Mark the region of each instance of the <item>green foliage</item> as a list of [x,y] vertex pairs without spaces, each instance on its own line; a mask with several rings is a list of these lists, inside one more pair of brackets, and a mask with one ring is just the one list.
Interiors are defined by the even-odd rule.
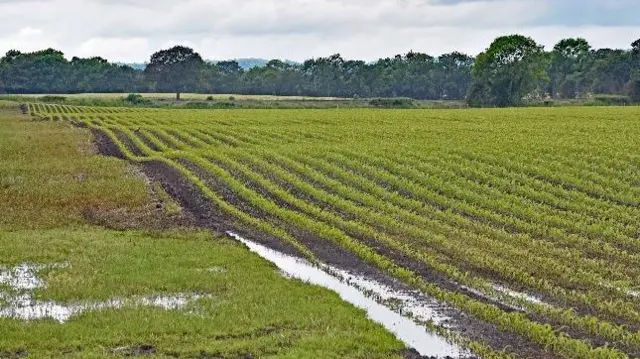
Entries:
[[97,57],[86,59],[82,59],[75,57],[70,61],[66,60],[62,52],[51,49],[29,53],[24,53],[14,50],[9,51],[0,61],[0,82],[4,83],[6,92],[14,94],[34,93],[38,94],[57,93],[100,92],[123,92],[133,90],[141,86],[141,78],[138,72],[129,67],[110,64],[106,60]]
[[62,52],[52,49],[29,53],[10,50],[0,61],[0,90],[12,94],[41,93],[88,93],[175,92],[178,99],[181,93],[232,94],[290,96],[337,97],[345,99],[390,98],[404,97],[419,100],[466,100],[471,106],[507,106],[530,104],[534,100],[588,98],[594,94],[627,95],[632,74],[640,69],[640,40],[633,42],[630,50],[594,49],[583,38],[569,38],[559,41],[550,52],[545,52],[529,38],[517,35],[499,37],[478,59],[458,52],[443,54],[437,57],[414,51],[380,59],[373,63],[344,59],[340,54],[310,59],[300,64],[275,59],[246,70],[236,61],[205,62],[193,49],[182,46],[156,52],[144,72],[130,67],[110,63],[101,57],[65,59]]
[[470,105],[479,106],[512,106],[521,104],[524,98],[533,94],[537,89],[540,82],[546,78],[545,68],[546,66],[543,48],[532,39],[519,35],[511,35],[497,38],[486,51],[478,55],[473,68],[473,83],[468,95],[468,101]]
[[628,93],[630,98],[632,102],[640,103],[640,69],[634,73],[629,82],[628,87]]
[[410,108],[415,106],[413,99],[407,98],[377,98],[375,99],[371,99],[369,102],[370,105],[377,108]]
[[551,63],[548,70],[550,78],[548,90],[551,96],[555,98],[572,99],[586,92],[591,80],[588,72],[590,65],[590,45],[584,38],[570,38],[562,40],[555,45],[551,55]]
[[65,96],[49,95],[45,95],[47,96],[42,96],[37,98],[37,101],[51,103],[62,103],[66,102],[67,98]]
[[131,93],[132,94],[128,94],[125,98],[125,102],[127,102],[134,105],[141,105],[150,104],[151,100],[148,99],[139,94]]
[[182,46],[175,46],[169,49],[158,51],[151,56],[150,62],[145,69],[145,76],[148,81],[152,81],[156,90],[162,92],[176,92],[176,100],[180,100],[180,92],[187,92],[191,89],[197,88],[205,64],[201,56],[190,48]]
[[593,97],[593,99],[586,103],[586,105],[597,106],[621,106],[630,104],[632,101],[629,96],[617,95],[598,95]]
[[640,53],[640,39],[638,39],[631,44],[632,50],[635,53]]

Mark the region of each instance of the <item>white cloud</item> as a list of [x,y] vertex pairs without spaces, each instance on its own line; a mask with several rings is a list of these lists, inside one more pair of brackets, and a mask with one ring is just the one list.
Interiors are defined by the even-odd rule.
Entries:
[[109,54],[104,56],[113,61],[125,60],[132,54],[151,54],[155,49],[151,48],[147,39],[143,38],[103,38],[99,37],[90,39],[79,45],[75,55],[81,57],[88,57],[97,56],[101,54]]
[[[206,58],[221,59],[240,57],[286,58],[298,60],[340,52],[346,57],[372,60],[412,50],[436,55],[456,50],[474,54],[484,49],[498,35],[517,32],[530,35],[549,47],[562,37],[584,36],[595,46],[626,47],[640,35],[640,24],[621,26],[575,25],[575,18],[567,18],[566,25],[553,19],[563,7],[553,0],[248,0],[47,0],[0,0],[0,51],[16,48],[27,51],[54,46],[70,56],[101,56],[113,61],[146,61],[155,50],[178,43],[192,46]],[[580,7],[576,7],[576,19],[580,16]]]

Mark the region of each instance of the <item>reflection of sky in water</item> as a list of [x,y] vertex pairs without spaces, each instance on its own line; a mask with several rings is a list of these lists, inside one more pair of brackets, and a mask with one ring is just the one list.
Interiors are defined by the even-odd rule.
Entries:
[[246,245],[252,251],[272,262],[287,276],[330,289],[338,293],[342,299],[366,311],[370,319],[382,325],[408,346],[416,350],[422,355],[441,357],[458,357],[468,354],[442,337],[428,332],[425,327],[397,313],[374,300],[371,295],[367,295],[362,291],[369,292],[383,300],[393,299],[399,302],[403,312],[412,314],[419,320],[431,320],[437,324],[441,323],[446,319],[433,310],[442,306],[435,302],[419,302],[412,296],[395,292],[390,288],[376,281],[360,277],[355,277],[347,272],[331,267],[325,268],[348,281],[342,281],[304,260],[280,253],[231,233],[228,233]]
[[115,298],[102,302],[88,302],[67,304],[50,301],[41,301],[33,299],[33,290],[44,287],[44,283],[38,276],[38,272],[47,269],[66,268],[67,264],[48,265],[22,264],[13,268],[0,268],[0,284],[9,288],[9,292],[0,292],[0,317],[10,318],[22,320],[34,320],[50,318],[62,323],[66,322],[74,316],[86,311],[95,311],[99,310],[141,306],[156,307],[168,310],[177,310],[185,308],[204,296],[185,294],[178,294],[167,296],[120,298]]

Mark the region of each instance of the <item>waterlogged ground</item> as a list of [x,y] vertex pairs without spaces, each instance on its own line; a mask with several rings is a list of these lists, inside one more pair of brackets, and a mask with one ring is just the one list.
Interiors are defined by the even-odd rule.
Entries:
[[366,320],[364,312],[358,312],[325,290],[286,279],[272,266],[226,238],[215,238],[206,233],[181,233],[153,236],[133,232],[124,233],[95,230],[74,230],[26,231],[1,235],[0,248],[11,248],[11,254],[2,257],[3,269],[0,278],[4,302],[0,302],[0,347],[6,352],[28,351],[33,357],[52,356],[67,353],[80,357],[105,354],[105,349],[150,346],[158,353],[186,356],[204,353],[225,356],[248,353],[275,355],[311,357],[320,353],[351,353],[357,357],[385,357],[399,353],[404,346],[378,325]]
[[347,271],[326,265],[314,265],[304,260],[271,249],[235,234],[229,233],[234,238],[245,245],[252,251],[276,265],[285,276],[330,289],[339,294],[342,299],[366,311],[369,318],[376,322],[381,324],[407,345],[423,356],[449,358],[472,357],[471,353],[464,350],[443,336],[426,329],[423,323],[429,322],[435,325],[444,327],[448,319],[442,313],[446,311],[443,305],[427,298],[418,298],[410,293],[403,293],[373,279],[355,275]]
[[0,104],[0,326],[0,358],[28,357],[37,358],[75,357],[82,358],[152,355],[159,357],[233,358],[240,357],[333,358],[401,358],[407,353],[405,345],[381,325],[367,319],[367,313],[343,301],[337,293],[282,276],[277,267],[226,236],[175,228],[190,221],[180,216],[166,195],[150,190],[142,177],[121,161],[93,155],[89,133],[61,124],[32,122],[5,104]]

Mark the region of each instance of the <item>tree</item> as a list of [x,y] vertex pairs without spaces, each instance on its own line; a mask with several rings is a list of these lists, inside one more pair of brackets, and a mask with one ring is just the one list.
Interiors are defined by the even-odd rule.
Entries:
[[581,38],[570,38],[562,40],[555,45],[551,55],[551,64],[549,68],[549,74],[551,79],[549,91],[552,97],[559,95],[563,98],[574,98],[579,92],[583,92],[588,85],[587,80],[586,71],[589,65],[588,63],[591,47],[585,39]]
[[591,79],[591,89],[593,93],[606,94],[622,94],[630,79],[633,66],[631,53],[627,51],[604,48],[592,52],[590,56],[591,60],[589,66],[589,72],[587,77]]
[[545,69],[546,65],[546,57],[542,46],[538,45],[533,39],[519,35],[501,36],[493,41],[486,51],[478,55],[472,71],[473,81],[468,97],[469,104],[478,105],[511,106],[520,104],[525,97],[533,94],[538,87],[539,83],[547,77]]
[[637,70],[632,74],[631,79],[628,84],[628,94],[631,100],[634,102],[640,103],[640,70]]
[[591,48],[590,44],[583,38],[570,38],[562,40],[555,45],[553,51],[558,54],[564,58],[568,58],[575,59],[583,58],[588,55]]
[[438,71],[435,79],[442,81],[442,94],[439,98],[446,99],[451,99],[460,100],[465,98],[468,89],[472,80],[472,71],[474,59],[468,55],[457,52],[441,55],[438,59]]
[[640,39],[638,39],[631,44],[632,48],[632,52],[637,53],[635,54],[640,53]]
[[155,83],[156,90],[163,92],[176,92],[176,100],[180,100],[180,93],[188,91],[194,91],[198,88],[204,66],[204,62],[200,55],[190,48],[182,46],[176,46],[166,50],[158,51],[152,55],[150,61],[145,70],[145,77],[150,81]]

